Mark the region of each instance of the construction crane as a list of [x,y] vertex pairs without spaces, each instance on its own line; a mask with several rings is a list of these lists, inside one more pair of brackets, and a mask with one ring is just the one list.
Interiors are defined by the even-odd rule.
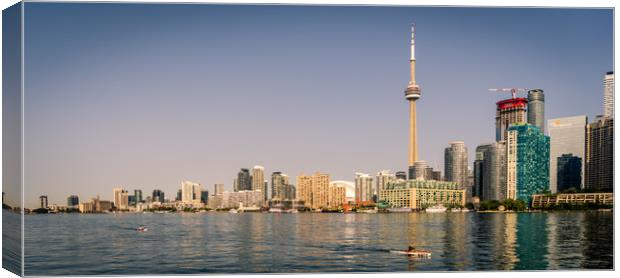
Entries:
[[516,97],[517,92],[525,92],[529,91],[529,89],[521,88],[491,88],[487,90],[489,91],[496,92],[510,92],[512,96],[513,99],[517,98]]

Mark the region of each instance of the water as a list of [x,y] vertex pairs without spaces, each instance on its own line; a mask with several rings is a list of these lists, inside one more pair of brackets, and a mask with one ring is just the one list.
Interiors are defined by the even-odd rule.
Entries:
[[[457,213],[327,214],[309,213],[287,214],[247,213],[236,214],[222,213],[181,214],[27,215],[25,219],[25,275],[145,274],[248,273],[285,272],[355,272],[416,271],[517,270],[572,269],[613,269],[613,212],[585,212],[517,213]],[[432,252],[432,259],[413,259],[403,255],[390,253],[390,249],[405,249],[409,243]],[[145,225],[149,230],[143,233],[134,230],[139,225]]]

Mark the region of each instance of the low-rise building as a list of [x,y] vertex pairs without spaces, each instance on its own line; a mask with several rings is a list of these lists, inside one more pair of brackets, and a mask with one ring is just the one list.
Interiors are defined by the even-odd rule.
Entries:
[[553,195],[537,194],[532,195],[532,208],[538,208],[545,207],[550,205],[569,204],[576,204],[597,203],[603,205],[613,205],[613,193],[567,193],[565,194],[557,194]]
[[388,185],[380,194],[380,201],[386,202],[392,207],[402,207],[416,209],[421,209],[438,204],[446,206],[464,206],[466,201],[465,189],[459,189],[459,186],[454,182],[427,180],[408,180],[388,184]]

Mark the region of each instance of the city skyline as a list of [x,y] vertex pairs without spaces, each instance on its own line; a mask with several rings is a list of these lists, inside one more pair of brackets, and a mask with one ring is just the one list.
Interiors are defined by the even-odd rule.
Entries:
[[[545,90],[545,120],[567,116],[603,114],[603,79],[606,72],[612,70],[611,11],[603,10],[458,8],[320,7],[282,7],[197,5],[183,5],[161,14],[156,6],[137,9],[123,5],[105,4],[119,21],[111,26],[97,25],[107,19],[93,15],[85,26],[75,26],[58,18],[65,15],[83,19],[95,9],[80,6],[74,14],[58,4],[26,3],[33,20],[26,19],[26,53],[35,63],[26,58],[26,111],[26,157],[25,206],[32,207],[43,193],[54,203],[74,194],[86,199],[100,194],[105,200],[115,186],[149,192],[157,188],[173,196],[181,180],[192,180],[208,188],[222,183],[229,192],[238,169],[265,166],[264,174],[280,171],[293,177],[318,171],[328,173],[332,180],[354,180],[356,171],[373,175],[382,170],[407,171],[407,110],[402,87],[408,80],[409,25],[416,21],[417,81],[425,87],[417,113],[419,158],[435,169],[443,169],[444,148],[450,141],[464,141],[468,151],[468,165],[471,169],[477,145],[493,142],[495,102],[511,97],[507,94],[489,93],[487,88],[513,86]],[[239,22],[223,20],[224,14],[245,14]],[[53,30],[66,30],[67,34],[78,31],[80,39],[59,35]],[[536,23],[523,21],[523,13],[541,17]],[[142,28],[151,28],[162,32],[144,36]],[[52,46],[60,39],[68,41],[61,48]],[[134,12],[138,13],[136,24],[129,24]],[[489,26],[486,20],[497,20],[497,26]],[[266,21],[265,17],[276,13],[280,16]],[[185,30],[187,36],[177,35],[175,30]],[[50,51],[58,51],[58,57],[48,57]],[[68,104],[76,110],[58,110]],[[364,18],[370,14],[376,17],[373,22]],[[137,39],[130,36],[136,32],[143,36]],[[255,26],[246,29],[246,20]],[[164,25],[153,21],[161,18]],[[534,47],[527,43],[536,39]]]

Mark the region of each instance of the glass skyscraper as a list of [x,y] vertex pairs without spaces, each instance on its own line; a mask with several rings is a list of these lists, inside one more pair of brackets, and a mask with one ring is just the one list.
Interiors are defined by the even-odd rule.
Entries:
[[582,175],[581,177],[582,167],[582,158],[575,156],[571,154],[563,154],[562,156],[557,158],[557,191],[562,192],[571,188],[580,189],[581,185]]
[[520,123],[512,125],[508,130],[507,139],[507,198],[521,200],[530,203],[532,194],[538,194],[549,190],[549,163],[550,141],[549,136],[545,136],[539,128],[530,124]]
[[[558,175],[558,158],[565,154],[571,154],[582,159],[582,165],[585,160],[585,131],[587,122],[587,118],[584,114],[579,116],[566,117],[551,119],[548,122],[548,128],[550,139],[550,191],[554,193],[558,192],[558,183],[557,179]],[[584,167],[582,167],[580,174],[581,180],[578,188],[579,190],[584,183]]]

